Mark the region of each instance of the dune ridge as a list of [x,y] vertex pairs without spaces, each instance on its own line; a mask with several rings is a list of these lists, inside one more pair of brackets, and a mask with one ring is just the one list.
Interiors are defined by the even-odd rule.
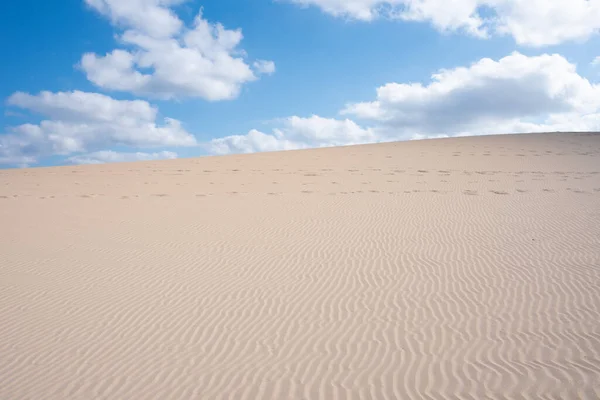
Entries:
[[600,134],[553,133],[458,138],[193,159],[0,171],[0,399],[515,399],[600,398]]

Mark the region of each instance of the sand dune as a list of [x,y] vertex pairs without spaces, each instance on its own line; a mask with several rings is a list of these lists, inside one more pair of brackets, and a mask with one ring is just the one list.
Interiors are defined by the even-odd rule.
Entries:
[[600,398],[600,134],[536,134],[447,139],[208,158],[118,164],[0,171],[0,399],[517,399]]

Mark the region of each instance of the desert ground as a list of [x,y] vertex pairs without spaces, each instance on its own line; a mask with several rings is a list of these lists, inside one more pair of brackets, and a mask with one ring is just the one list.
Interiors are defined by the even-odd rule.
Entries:
[[0,170],[0,399],[595,399],[600,398],[600,134],[550,133],[441,139],[231,156],[99,165]]

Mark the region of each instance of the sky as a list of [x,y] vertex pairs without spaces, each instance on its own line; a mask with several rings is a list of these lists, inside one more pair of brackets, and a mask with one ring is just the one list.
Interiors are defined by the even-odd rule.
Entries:
[[600,131],[600,0],[310,0],[7,0],[0,2],[0,51],[4,54],[0,69],[0,93],[3,109],[0,115],[0,168],[28,167],[163,159],[308,148],[428,138],[491,134],[561,131]]

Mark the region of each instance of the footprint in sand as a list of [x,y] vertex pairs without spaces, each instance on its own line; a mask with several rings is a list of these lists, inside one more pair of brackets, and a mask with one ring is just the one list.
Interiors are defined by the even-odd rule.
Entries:
[[587,194],[588,192],[578,189],[567,188],[568,191],[571,191],[575,193],[582,194]]

